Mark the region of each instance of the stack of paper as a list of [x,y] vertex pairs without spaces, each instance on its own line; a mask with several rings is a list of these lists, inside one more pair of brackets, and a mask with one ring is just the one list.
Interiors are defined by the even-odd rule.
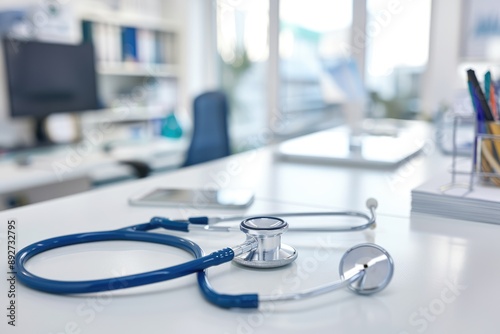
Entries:
[[466,175],[457,175],[455,181],[452,185],[452,180],[450,172],[438,176],[432,179],[420,186],[412,190],[412,212],[418,212],[437,215],[445,217],[480,222],[500,224],[500,187],[484,184],[476,179],[472,191],[468,188],[470,177]]

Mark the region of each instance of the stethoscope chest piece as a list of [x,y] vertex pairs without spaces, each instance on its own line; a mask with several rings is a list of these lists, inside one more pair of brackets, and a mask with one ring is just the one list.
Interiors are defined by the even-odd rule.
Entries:
[[339,271],[342,279],[347,279],[360,271],[364,272],[362,277],[350,283],[348,287],[356,293],[367,295],[383,290],[388,285],[392,278],[394,271],[394,263],[392,258],[386,250],[374,244],[360,244],[349,249],[343,256],[339,265]]
[[297,257],[297,252],[293,247],[281,243],[281,236],[288,228],[288,223],[279,218],[273,217],[252,217],[241,222],[240,228],[247,236],[247,242],[251,242],[255,245],[250,251],[241,255],[235,257],[233,261],[241,265],[254,268],[274,268],[284,266],[293,262]]

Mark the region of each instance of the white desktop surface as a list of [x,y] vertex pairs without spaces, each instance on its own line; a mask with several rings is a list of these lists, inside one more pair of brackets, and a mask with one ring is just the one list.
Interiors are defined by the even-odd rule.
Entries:
[[[57,175],[50,167],[38,165],[39,166],[20,166],[13,161],[9,161],[5,162],[2,162],[0,168],[1,172],[0,179],[0,193],[6,193],[19,190],[20,189],[35,187],[56,182],[58,181]],[[66,175],[65,179],[71,179],[81,177],[85,175],[81,173],[71,173]]]
[[[244,269],[230,263],[208,270],[212,283],[217,290],[229,293],[248,292],[271,293],[278,288],[286,292],[297,291],[338,279],[338,262],[344,251],[357,243],[375,242],[388,250],[395,260],[395,273],[391,284],[383,291],[372,296],[357,296],[347,289],[307,300],[264,305],[260,310],[225,310],[209,304],[199,292],[193,275],[173,281],[105,294],[62,296],[42,293],[17,284],[17,327],[9,327],[5,315],[0,325],[3,333],[326,333],[453,333],[498,333],[496,301],[500,299],[500,290],[497,285],[500,274],[500,226],[446,219],[430,216],[410,216],[410,189],[430,176],[436,168],[443,168],[448,159],[436,153],[419,157],[398,183],[390,185],[390,179],[404,170],[386,171],[286,162],[275,159],[272,147],[134,182],[105,188],[0,213],[0,259],[6,272],[6,221],[13,218],[17,220],[17,250],[36,241],[60,235],[88,231],[114,229],[147,221],[152,216],[180,217],[186,214],[224,214],[221,210],[130,207],[126,201],[130,195],[154,186],[210,187],[217,182],[223,186],[255,188],[256,201],[245,213],[249,215],[268,212],[338,209],[362,209],[367,196],[377,197],[380,207],[377,228],[369,231],[337,234],[329,233],[289,233],[282,238],[300,251],[296,263],[283,268],[264,271]],[[35,273],[62,279],[78,279],[110,276],[169,266],[190,258],[181,251],[162,246],[125,242],[114,242],[79,246],[51,251],[32,260],[30,267]],[[211,234],[173,232],[200,243],[206,252],[240,243],[245,238],[241,233]],[[5,311],[7,285],[2,278],[0,304]]]
[[[137,160],[148,164],[153,169],[171,169],[176,168],[182,164],[188,144],[185,139],[174,140],[159,138],[155,140],[117,143],[109,153],[104,152],[99,146],[83,146],[79,144],[58,146],[50,149],[40,150],[35,149],[0,160],[0,194],[8,193],[39,186],[47,185],[77,178],[87,177],[95,181],[101,181],[117,179],[123,179],[135,177],[131,167],[116,163],[122,160]],[[23,156],[28,157],[28,164],[24,166],[17,165],[15,159]]]

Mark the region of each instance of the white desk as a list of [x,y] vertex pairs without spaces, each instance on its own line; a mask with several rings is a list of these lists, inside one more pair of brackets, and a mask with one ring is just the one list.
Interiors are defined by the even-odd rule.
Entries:
[[[154,177],[8,211],[0,212],[0,259],[5,272],[6,250],[6,221],[11,218],[17,219],[17,249],[42,239],[77,232],[112,229],[143,222],[156,215],[176,217],[186,214],[200,214],[194,210],[143,208],[127,206],[127,197],[148,187],[159,186],[208,187],[217,180],[224,186],[247,186],[256,189],[256,201],[245,213],[250,214],[278,211],[333,209],[363,209],[365,198],[372,195],[379,200],[380,213],[377,228],[372,231],[338,234],[322,233],[287,234],[283,240],[299,249],[299,256],[295,264],[279,269],[264,271],[244,269],[235,265],[224,265],[208,270],[213,286],[220,291],[270,293],[277,289],[290,292],[315,286],[338,278],[338,261],[347,248],[361,242],[375,242],[388,250],[394,258],[396,268],[392,283],[381,293],[369,297],[355,295],[347,289],[304,301],[270,305],[259,310],[227,310],[218,308],[205,301],[197,288],[194,276],[163,283],[105,294],[74,296],[51,295],[28,289],[17,282],[17,328],[8,327],[5,315],[1,323],[2,333],[302,333],[451,333],[498,332],[497,301],[500,297],[498,282],[500,275],[500,226],[450,220],[429,216],[410,216],[410,189],[428,177],[437,168],[444,168],[447,160],[436,153],[422,157],[393,171],[353,169],[323,165],[303,164],[275,160],[271,148],[256,151]],[[71,279],[95,278],[130,273],[168,266],[189,259],[182,251],[159,246],[125,242],[114,242],[79,246],[52,251],[32,260],[30,268],[36,273],[54,278]],[[244,237],[241,233],[209,234],[193,233],[185,236],[201,244],[206,252],[240,243]],[[6,281],[2,278],[0,285],[2,307],[6,313]],[[220,210],[201,210],[207,214],[221,214]],[[393,182],[395,176],[401,177],[397,183]]]
[[134,160],[143,162],[149,165],[154,172],[177,168],[182,164],[188,144],[187,139],[172,140],[159,138],[154,140],[118,143],[107,153],[102,150],[100,146],[86,146],[79,144],[63,146],[39,150],[33,150],[26,153],[19,153],[16,157],[29,156],[29,165],[21,166],[15,162],[16,154],[10,159],[0,159],[0,210],[5,209],[8,201],[17,199],[32,203],[77,193],[88,190],[94,186],[118,181],[131,180],[136,178],[134,171],[130,166],[118,163],[119,161]]

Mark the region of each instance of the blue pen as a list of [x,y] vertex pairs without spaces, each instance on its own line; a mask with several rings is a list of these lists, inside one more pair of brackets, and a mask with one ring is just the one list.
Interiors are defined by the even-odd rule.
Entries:
[[[492,72],[488,71],[485,73],[484,80],[484,86],[485,96],[487,103],[489,100],[490,95],[491,79],[491,73]],[[491,109],[491,104],[490,107]]]
[[475,131],[474,141],[473,156],[473,166],[477,166],[477,154],[478,142],[478,138],[477,133],[485,133],[485,126],[479,101],[475,95],[473,86],[470,80],[467,81],[472,104],[474,112],[475,112],[477,125]]
[[476,114],[477,126],[478,133],[487,133],[487,131],[485,122],[485,118],[478,98],[474,91],[474,87],[470,81],[468,81],[468,86],[473,108]]

